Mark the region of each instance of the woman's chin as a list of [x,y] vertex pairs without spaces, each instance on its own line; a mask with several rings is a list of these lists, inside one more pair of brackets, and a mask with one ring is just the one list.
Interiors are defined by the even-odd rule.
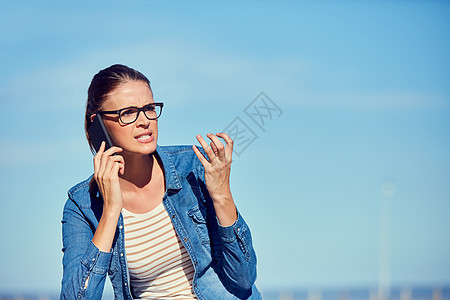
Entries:
[[156,151],[156,143],[149,143],[151,144],[146,144],[142,145],[142,144],[136,147],[123,147],[123,154],[126,155],[147,155],[151,154]]

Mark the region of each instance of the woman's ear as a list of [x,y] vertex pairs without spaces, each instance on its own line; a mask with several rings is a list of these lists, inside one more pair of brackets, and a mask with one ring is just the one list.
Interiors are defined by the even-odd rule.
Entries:
[[94,114],[90,116],[90,119],[92,123],[94,119],[96,115],[96,114]]

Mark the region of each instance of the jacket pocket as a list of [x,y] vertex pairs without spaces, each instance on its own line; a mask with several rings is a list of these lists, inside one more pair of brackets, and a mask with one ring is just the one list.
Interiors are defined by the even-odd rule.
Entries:
[[208,244],[208,246],[210,242],[209,233],[206,220],[199,207],[200,206],[195,206],[195,207],[188,211],[188,215],[192,221],[200,241],[203,244]]

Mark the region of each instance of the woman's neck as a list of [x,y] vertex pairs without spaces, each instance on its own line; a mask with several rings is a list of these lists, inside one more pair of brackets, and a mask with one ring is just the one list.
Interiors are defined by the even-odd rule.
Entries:
[[153,168],[158,165],[154,156],[155,155],[149,154],[151,155],[124,155],[125,165],[125,170],[124,174],[120,176],[122,189],[131,190],[138,188],[142,188],[148,185],[152,178]]

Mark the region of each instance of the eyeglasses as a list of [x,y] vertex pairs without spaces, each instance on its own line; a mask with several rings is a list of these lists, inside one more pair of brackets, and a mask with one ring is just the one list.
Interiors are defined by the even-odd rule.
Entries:
[[147,119],[152,120],[158,119],[162,113],[163,103],[159,102],[160,103],[152,103],[144,106],[140,108],[136,107],[129,107],[113,111],[100,111],[97,113],[101,115],[106,114],[118,114],[120,121],[124,124],[130,124],[136,121],[141,111],[143,112]]

